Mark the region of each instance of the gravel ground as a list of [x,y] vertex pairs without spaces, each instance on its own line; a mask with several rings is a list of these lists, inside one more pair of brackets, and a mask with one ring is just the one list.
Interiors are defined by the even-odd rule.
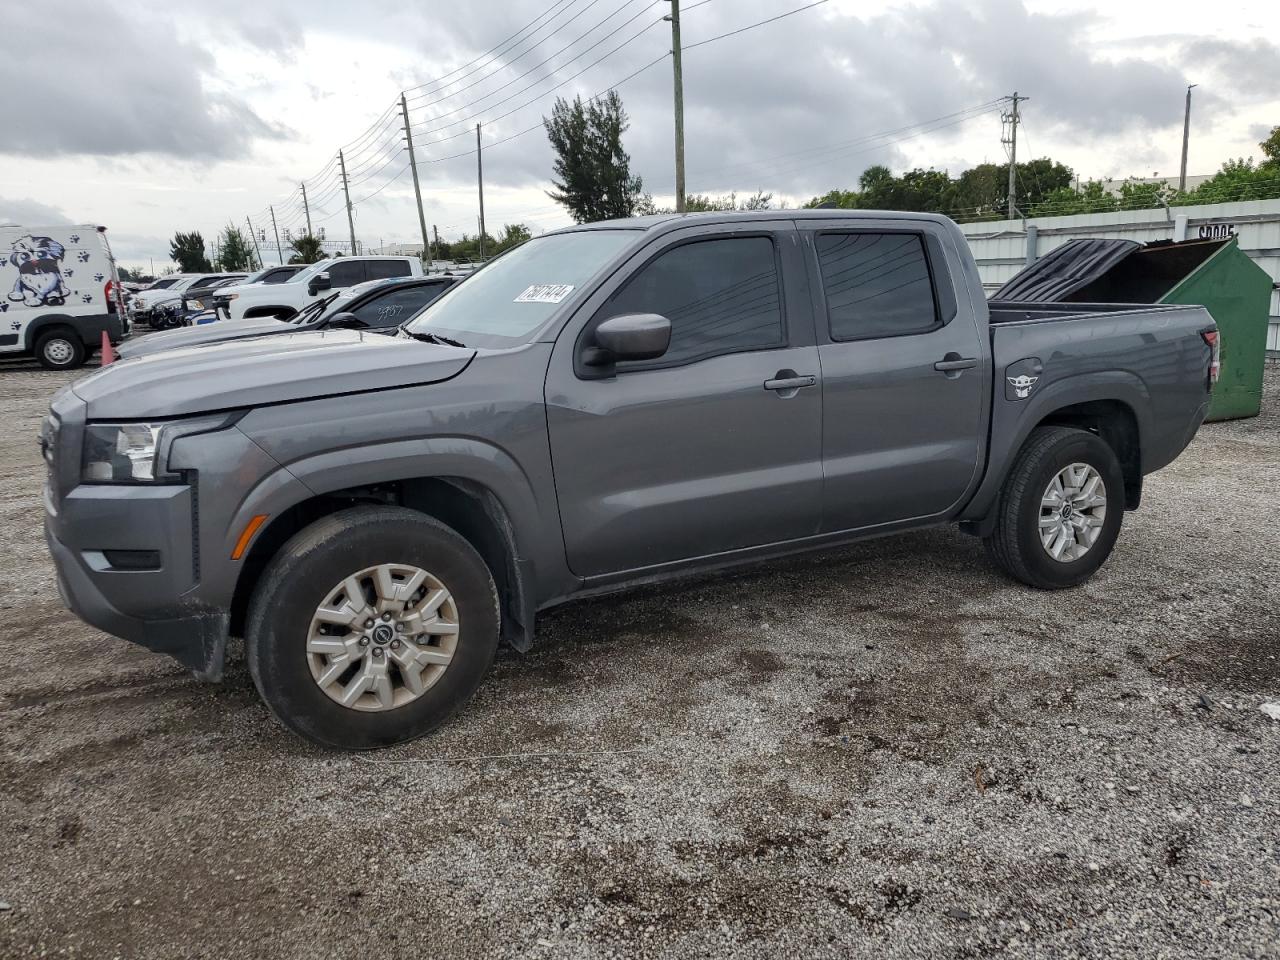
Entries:
[[453,725],[426,740],[371,756],[336,755],[310,747],[271,721],[239,662],[219,687],[194,683],[174,663],[87,628],[60,608],[40,531],[37,422],[64,375],[11,366],[0,369],[0,608],[0,957],[71,954],[95,957],[618,956],[851,957],[1280,957],[1280,726],[1258,708],[1280,697],[1280,509],[1280,369],[1269,368],[1264,417],[1206,427],[1179,462],[1149,479],[1143,510],[1128,515],[1116,554],[1093,582],[1071,593],[1037,593],[997,576],[976,541],[947,528],[916,533],[727,577],[568,606],[542,618],[533,654],[503,653],[476,700]]

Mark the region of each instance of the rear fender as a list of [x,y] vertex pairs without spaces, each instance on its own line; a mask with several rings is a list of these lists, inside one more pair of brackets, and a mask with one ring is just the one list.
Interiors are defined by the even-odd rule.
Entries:
[[1137,423],[1139,450],[1152,433],[1150,393],[1141,378],[1127,371],[1106,371],[1081,374],[1059,379],[1036,391],[1027,400],[1004,400],[1003,382],[998,382],[992,416],[992,428],[987,469],[980,487],[958,518],[962,521],[982,521],[990,511],[1018,452],[1036,426],[1059,410],[1081,403],[1097,401],[1112,401],[1122,403],[1130,409]]

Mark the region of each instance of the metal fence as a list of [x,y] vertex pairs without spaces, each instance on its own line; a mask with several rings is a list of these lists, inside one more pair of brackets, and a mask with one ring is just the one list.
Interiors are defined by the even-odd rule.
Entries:
[[1272,277],[1273,285],[1267,346],[1269,358],[1280,358],[1280,199],[1014,220],[961,224],[976,259],[984,287],[989,292],[999,287],[1025,266],[1066,241],[1078,238],[1132,239],[1141,242],[1236,236],[1241,249]]

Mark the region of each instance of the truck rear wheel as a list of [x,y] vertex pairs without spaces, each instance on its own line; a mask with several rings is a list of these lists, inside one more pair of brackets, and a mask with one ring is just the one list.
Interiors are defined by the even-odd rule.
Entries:
[[284,725],[317,744],[346,749],[370,749],[417,738],[444,723],[472,696],[496,654],[500,617],[496,589],[489,569],[471,545],[451,528],[417,511],[396,507],[372,506],[346,510],[317,521],[291,538],[270,563],[251,601],[246,632],[246,652],[250,673],[266,704]]
[[1043,589],[1061,589],[1076,586],[1090,578],[1109,556],[1119,534],[1125,503],[1122,469],[1114,452],[1104,440],[1085,430],[1056,426],[1035,429],[1014,461],[996,506],[996,522],[992,534],[983,540],[989,555],[1002,570],[1024,583]]
[[47,369],[72,369],[82,365],[86,357],[85,345],[73,331],[63,328],[56,328],[41,334],[35,344],[35,354],[38,362]]

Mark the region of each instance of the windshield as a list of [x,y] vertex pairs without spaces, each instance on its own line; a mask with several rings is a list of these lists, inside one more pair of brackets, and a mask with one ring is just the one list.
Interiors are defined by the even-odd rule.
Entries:
[[549,319],[555,310],[620,251],[638,238],[637,232],[625,230],[592,230],[543,236],[528,241],[484,266],[438,299],[404,326],[412,334],[446,334],[471,346],[503,346],[525,341]]

